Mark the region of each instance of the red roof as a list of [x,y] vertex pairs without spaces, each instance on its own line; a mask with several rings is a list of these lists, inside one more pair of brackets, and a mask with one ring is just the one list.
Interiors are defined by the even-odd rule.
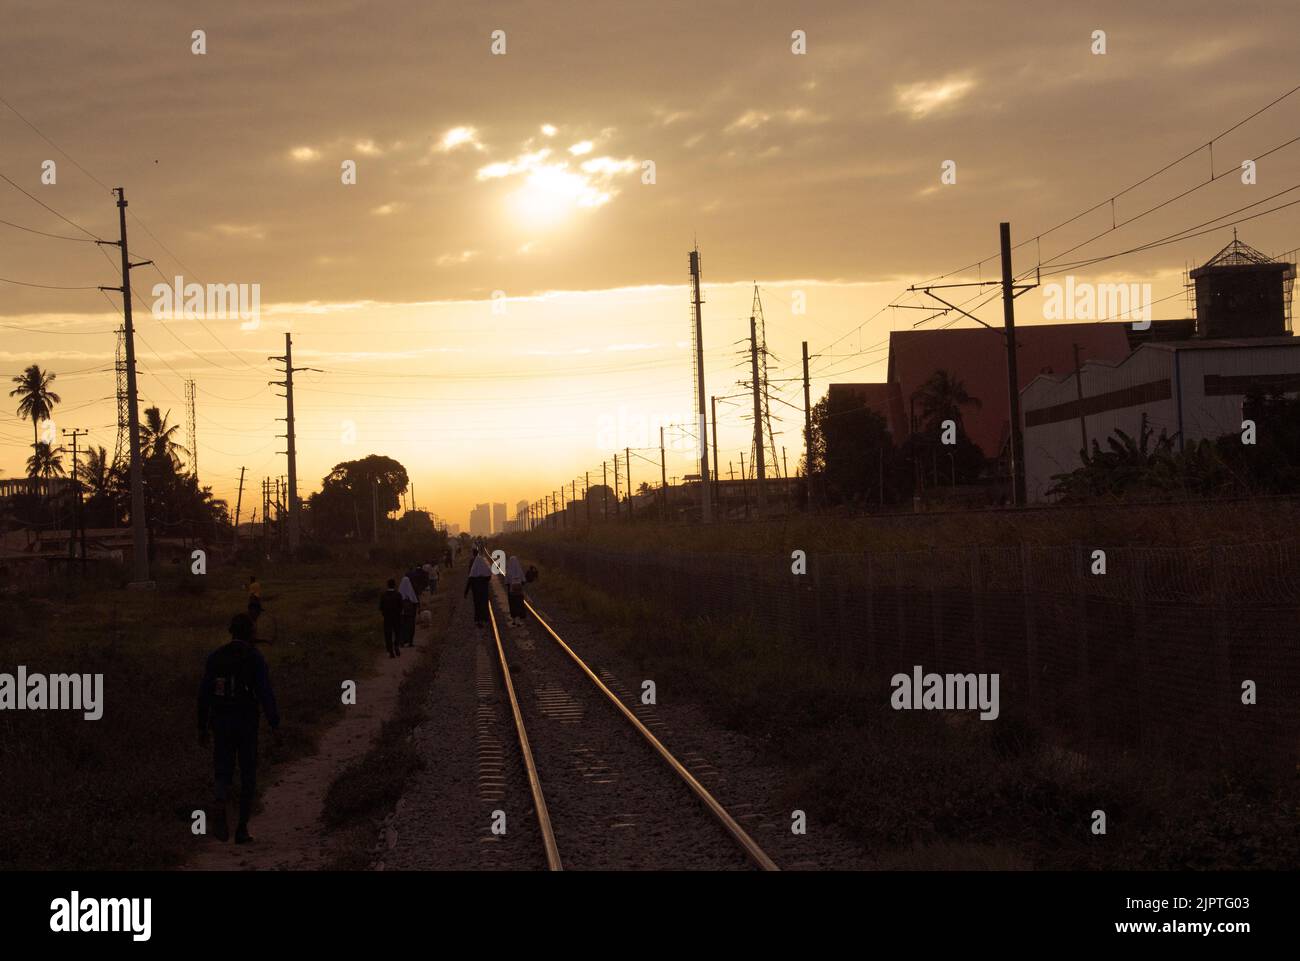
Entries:
[[[962,415],[967,435],[990,457],[998,455],[1010,430],[1005,341],[1001,329],[969,328],[891,331],[887,381],[897,385],[898,402],[889,425],[899,443],[909,434],[906,417],[911,395],[937,370],[946,370],[962,382],[969,394],[981,401],[981,408],[967,408]],[[1042,373],[1061,376],[1074,370],[1073,344],[1080,346],[1080,360],[1121,361],[1130,354],[1125,323],[1028,324],[1017,328],[1017,368],[1020,391]]]

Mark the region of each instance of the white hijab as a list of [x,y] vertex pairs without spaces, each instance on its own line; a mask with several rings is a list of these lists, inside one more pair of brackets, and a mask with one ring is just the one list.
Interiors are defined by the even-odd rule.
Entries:
[[474,560],[469,575],[471,577],[491,577],[491,568],[481,552]]
[[507,581],[511,584],[518,584],[524,582],[524,573],[520,562],[517,556],[510,556],[507,567]]

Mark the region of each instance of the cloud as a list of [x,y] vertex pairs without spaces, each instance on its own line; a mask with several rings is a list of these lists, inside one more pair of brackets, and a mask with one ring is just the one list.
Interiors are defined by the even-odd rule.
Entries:
[[764,125],[771,119],[771,115],[765,112],[751,109],[746,111],[729,125],[726,130],[730,132],[738,130],[754,130]]
[[214,225],[214,231],[226,237],[260,240],[264,239],[265,235],[263,228],[259,225],[242,225],[222,223]]
[[965,97],[974,88],[974,81],[964,77],[956,77],[937,81],[921,82],[895,87],[896,106],[900,109],[911,114],[914,119],[921,119],[932,113],[952,106]]
[[448,153],[460,147],[468,145],[480,151],[485,149],[479,140],[476,128],[469,126],[458,126],[450,129],[446,132],[435,149],[441,152]]
[[367,139],[354,142],[354,149],[359,153],[366,156],[379,156],[383,154],[383,150],[372,140]]
[[290,149],[290,156],[294,161],[302,163],[311,162],[320,158],[320,151],[310,146],[300,146]]
[[588,140],[584,140],[569,147],[569,153],[575,156],[581,156],[590,153],[594,146],[592,142]]
[[557,128],[550,124],[543,124],[540,129],[543,134],[548,137],[556,136]]
[[376,216],[388,216],[399,210],[403,204],[396,202],[387,202],[371,209],[371,213]]
[[459,265],[467,263],[478,255],[478,251],[468,250],[462,250],[461,252],[453,254],[444,254],[437,258],[436,263],[438,267],[443,267]]

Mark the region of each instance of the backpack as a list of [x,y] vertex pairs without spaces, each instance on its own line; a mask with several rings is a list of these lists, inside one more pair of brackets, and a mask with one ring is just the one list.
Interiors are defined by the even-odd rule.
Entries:
[[250,645],[231,642],[218,650],[214,658],[211,695],[214,705],[232,708],[257,703],[255,651]]

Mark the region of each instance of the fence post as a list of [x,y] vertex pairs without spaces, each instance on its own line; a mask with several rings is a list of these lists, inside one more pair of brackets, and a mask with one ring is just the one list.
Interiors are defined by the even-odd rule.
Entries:
[[932,547],[929,552],[929,574],[930,584],[929,588],[932,637],[932,651],[936,665],[936,670],[943,672],[942,616],[939,605],[939,593],[936,586],[938,578],[937,549]]
[[1222,566],[1218,561],[1219,546],[1211,546],[1209,552],[1210,607],[1208,614],[1208,625],[1209,639],[1214,661],[1212,702],[1216,719],[1216,747],[1221,753],[1225,745],[1232,743],[1235,732],[1229,730],[1231,716],[1228,707],[1231,702],[1230,678],[1230,642],[1220,633],[1218,612],[1220,597],[1218,578]]
[[1146,566],[1144,557],[1138,549],[1128,548],[1127,552],[1133,554],[1134,608],[1134,636],[1137,665],[1137,675],[1134,696],[1139,750],[1144,752],[1147,745],[1147,720],[1146,703],[1151,694],[1148,689],[1147,606],[1145,582]]
[[1090,746],[1093,736],[1093,723],[1087,615],[1088,609],[1087,596],[1083,586],[1088,575],[1089,567],[1084,557],[1084,547],[1081,543],[1072,546],[1073,560],[1073,574],[1072,593],[1074,597],[1074,615],[1076,635],[1079,683],[1081,694],[1080,709],[1084,743]]
[[874,612],[874,590],[872,557],[870,552],[864,552],[866,571],[866,619],[867,623],[866,638],[866,668],[869,673],[875,669],[875,637]]
[[895,551],[895,572],[896,576],[895,595],[897,611],[898,637],[900,660],[908,660],[906,636],[906,620],[904,608],[904,599],[902,555],[902,551]]
[[1039,680],[1039,662],[1037,638],[1035,601],[1031,588],[1031,548],[1026,544],[1021,544],[1021,569],[1026,641],[1026,660],[1028,699],[1028,713],[1035,725],[1040,721],[1038,692]]
[[972,629],[973,633],[976,667],[977,672],[984,673],[984,654],[982,585],[980,563],[980,549],[977,545],[971,548]]

